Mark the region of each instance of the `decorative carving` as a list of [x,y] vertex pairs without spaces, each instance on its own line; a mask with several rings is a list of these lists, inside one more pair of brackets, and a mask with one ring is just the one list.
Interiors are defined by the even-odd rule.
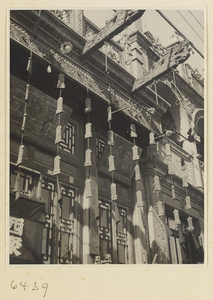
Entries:
[[82,10],[78,10],[78,31],[82,36],[83,34],[83,11]]
[[23,28],[16,24],[12,21],[10,23],[10,37],[15,40],[19,43],[27,47],[27,48],[40,56],[42,56],[43,58],[44,55],[39,49],[33,40],[30,36]]
[[70,25],[70,12],[72,11],[68,10],[49,10],[50,12],[63,22],[68,25]]
[[92,75],[87,73],[84,69],[79,66],[78,66],[73,62],[64,58],[61,54],[52,50],[51,51],[51,52],[55,61],[59,63],[63,69],[64,72],[82,84],[86,85],[88,82],[89,87],[97,93],[103,97],[105,97],[105,95],[103,91],[107,92],[107,87],[99,81],[95,79]]
[[[41,44],[41,41],[34,39],[32,35],[28,33],[22,28],[11,21],[11,38],[15,40],[41,57],[51,57],[51,64],[54,65],[60,66],[64,73],[71,77],[82,85],[86,86],[101,97],[107,100],[108,98],[108,85],[98,78],[93,74],[88,73],[84,68],[70,59],[65,58],[59,51],[47,49],[45,45]],[[123,108],[127,106],[132,106],[124,110],[124,112],[136,121],[140,123],[144,126],[148,128],[153,127],[153,130],[161,132],[161,126],[160,121],[152,120],[150,125],[149,118],[144,110],[129,98],[124,96],[123,94],[116,90],[113,95],[112,100],[115,105],[119,108]],[[53,55],[48,55],[51,53]]]
[[128,26],[133,22],[139,18],[141,17],[144,12],[144,10],[118,10],[115,15],[111,20],[107,21],[107,25],[96,34],[93,37],[90,41],[86,42],[82,55],[88,54],[95,51],[96,50],[103,46],[104,42],[107,41],[113,37],[124,29],[124,27]]
[[193,86],[192,77],[192,70],[189,64],[185,64],[187,77],[188,81],[188,83],[192,86]]
[[154,38],[152,34],[148,31],[144,33],[144,34],[152,45],[150,48],[156,53],[160,56],[162,56],[168,51],[167,48],[163,47],[159,41],[159,38]]
[[48,10],[60,20],[68,26],[80,34],[83,35],[83,14],[82,10]]
[[85,37],[88,41],[92,40],[92,39],[94,35],[94,34],[98,33],[96,31],[91,28],[91,26],[89,26],[86,22],[85,31]]
[[[96,78],[91,74],[87,74],[83,68],[82,69],[78,66],[76,66],[73,62],[69,61],[63,57],[58,53],[52,51],[53,56],[56,61],[61,65],[65,73],[66,73],[76,80],[82,84],[82,82],[85,86],[88,82],[89,87],[104,98],[108,98],[107,86],[102,82]],[[127,98],[120,94],[116,90],[116,93],[113,101],[119,109],[124,107],[128,104],[133,107],[125,109],[125,113],[132,117],[139,122],[148,128],[150,128],[149,118],[143,109],[136,105],[134,106],[135,103],[131,100]],[[155,126],[161,133],[161,127],[160,123],[155,121]],[[153,121],[152,124],[153,126]]]
[[108,52],[108,57],[110,58],[120,65],[122,64],[122,53],[123,52],[119,51],[119,49],[112,45],[109,45]]
[[[112,43],[108,44],[108,57],[110,58],[120,65],[122,65],[122,59],[123,51],[119,48],[121,47],[116,46],[116,43]],[[97,34],[97,30],[96,32],[88,23],[86,23],[85,30],[85,36],[88,41],[91,41],[94,37],[95,34]],[[99,49],[104,53],[105,53],[105,50],[104,46]]]
[[175,87],[173,83],[167,79],[165,79],[161,78],[161,81],[169,87],[175,95],[179,103],[181,103],[181,105],[185,111],[190,121],[192,121],[192,115],[196,108],[196,106],[192,98],[190,100],[188,97],[187,98],[183,92],[181,92],[181,96],[178,92]]
[[155,64],[154,69],[150,71],[147,75],[148,76],[143,76],[135,80],[132,91],[135,91],[149,84],[154,80],[156,80],[160,77],[161,77],[166,73],[168,73],[171,69],[176,67],[180,64],[187,60],[190,55],[189,46],[189,42],[185,40],[183,40],[183,41],[177,44],[176,44],[168,50],[166,54],[161,57]]
[[[190,80],[191,79],[192,81],[192,75],[199,81],[202,83],[204,83],[204,79],[202,74],[201,74],[197,68],[194,71],[193,69],[189,64],[185,64],[186,70],[187,70],[187,74]],[[193,85],[191,81],[190,85]]]

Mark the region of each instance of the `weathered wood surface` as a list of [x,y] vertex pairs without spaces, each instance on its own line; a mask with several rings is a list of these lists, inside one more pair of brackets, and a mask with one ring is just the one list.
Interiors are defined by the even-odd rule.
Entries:
[[162,76],[167,73],[173,68],[177,67],[180,64],[187,60],[190,55],[189,45],[188,41],[185,40],[178,43],[177,43],[170,48],[167,53],[156,62],[155,67],[154,69],[150,71],[147,75],[142,76],[134,81],[132,92],[133,91],[134,92],[148,85],[155,80],[156,80]]
[[146,10],[118,10],[116,14],[100,32],[94,35],[94,36],[91,40],[86,42],[83,50],[82,55],[88,54],[93,52],[102,47],[105,41],[108,41],[116,35],[122,31],[128,26],[141,17],[145,11]]

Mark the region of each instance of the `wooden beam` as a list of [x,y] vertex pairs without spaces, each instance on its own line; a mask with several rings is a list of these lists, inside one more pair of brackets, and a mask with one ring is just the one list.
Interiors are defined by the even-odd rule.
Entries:
[[95,51],[101,47],[102,47],[105,41],[108,41],[116,35],[121,32],[128,26],[141,17],[145,11],[146,10],[118,10],[116,14],[108,23],[105,27],[101,29],[101,31],[93,36],[92,40],[86,42],[82,53],[82,56],[89,54]]
[[150,71],[147,75],[141,76],[140,78],[136,79],[133,85],[132,91],[134,92],[148,85],[162,76],[167,73],[173,68],[175,68],[180,64],[186,61],[190,55],[189,42],[185,40],[183,40],[183,41],[175,43],[172,47],[170,47],[167,53],[156,62],[154,69]]

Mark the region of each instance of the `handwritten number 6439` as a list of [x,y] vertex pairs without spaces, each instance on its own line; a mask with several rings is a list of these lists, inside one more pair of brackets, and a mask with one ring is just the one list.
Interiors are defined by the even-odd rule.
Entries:
[[[44,297],[46,297],[48,286],[48,284],[47,283],[43,283],[41,286],[42,289],[44,289]],[[25,292],[27,289],[28,286],[29,288],[31,287],[29,286],[28,285],[27,282],[20,282],[20,285],[23,289]],[[17,289],[18,288],[18,284],[16,284],[15,285],[14,280],[12,280],[10,286],[13,290]],[[38,291],[39,289],[38,284],[37,286],[37,282],[34,282],[33,288],[30,290],[34,291]]]

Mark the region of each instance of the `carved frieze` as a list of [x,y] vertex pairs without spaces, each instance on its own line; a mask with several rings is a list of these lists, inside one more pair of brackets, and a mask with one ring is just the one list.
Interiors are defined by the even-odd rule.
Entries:
[[10,23],[10,37],[15,40],[19,43],[26,47],[30,50],[42,57],[45,55],[41,52],[36,44],[27,32],[21,27],[12,21]]
[[[108,95],[109,95],[108,89],[109,89],[108,85],[103,81],[96,77],[94,73],[90,73],[82,66],[76,63],[72,60],[67,58],[62,54],[58,51],[46,47],[42,41],[38,39],[34,39],[32,35],[18,25],[11,21],[11,38],[23,45],[27,48],[31,50],[38,55],[43,58],[50,57],[50,52],[52,59],[51,64],[58,66],[69,76],[78,82],[86,87],[88,85],[89,89],[94,92],[107,101],[109,101]],[[118,91],[112,90],[112,97],[111,101],[113,101],[114,105],[119,108],[123,108],[128,106],[128,108],[123,111],[132,118],[144,126],[150,129],[150,126],[155,131],[161,132],[161,125],[159,121],[153,119],[150,124],[149,115],[147,115],[146,111],[136,104],[136,102],[131,100],[131,98]]]

